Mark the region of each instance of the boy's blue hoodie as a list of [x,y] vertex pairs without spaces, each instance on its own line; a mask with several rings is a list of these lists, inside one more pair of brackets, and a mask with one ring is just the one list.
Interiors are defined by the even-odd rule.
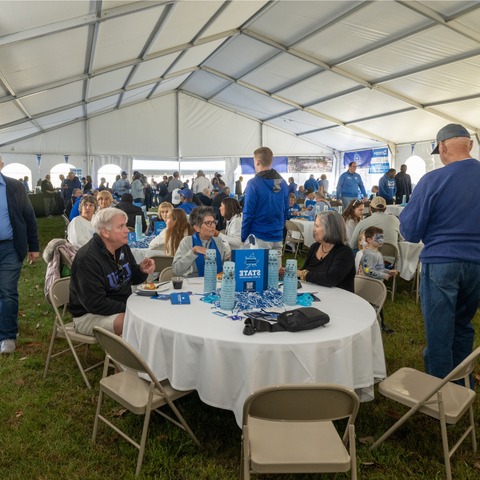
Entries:
[[245,200],[243,212],[243,217],[241,239],[243,243],[251,233],[259,239],[270,242],[283,241],[283,230],[288,213],[289,205],[289,199],[288,186],[286,182],[275,169],[272,169],[260,172],[248,182],[245,192]]
[[395,195],[397,190],[395,178],[390,178],[386,172],[381,178],[379,182],[379,190],[378,195],[382,197],[387,200],[392,200]]

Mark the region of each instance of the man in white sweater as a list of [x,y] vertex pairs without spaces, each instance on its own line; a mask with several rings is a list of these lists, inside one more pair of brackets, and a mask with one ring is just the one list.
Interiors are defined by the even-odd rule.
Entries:
[[212,188],[211,181],[205,178],[205,173],[201,170],[200,169],[197,173],[197,177],[194,182],[193,187],[193,192],[196,194],[202,193],[207,187],[210,191]]

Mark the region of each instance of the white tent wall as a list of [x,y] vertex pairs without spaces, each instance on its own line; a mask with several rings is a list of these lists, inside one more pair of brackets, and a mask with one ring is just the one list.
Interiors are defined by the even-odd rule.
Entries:
[[99,184],[98,171],[102,166],[111,164],[119,166],[122,170],[127,172],[128,176],[127,178],[130,178],[132,174],[132,168],[133,158],[127,156],[105,155],[92,155],[90,158],[91,163],[90,174],[92,178],[93,187],[97,187]]

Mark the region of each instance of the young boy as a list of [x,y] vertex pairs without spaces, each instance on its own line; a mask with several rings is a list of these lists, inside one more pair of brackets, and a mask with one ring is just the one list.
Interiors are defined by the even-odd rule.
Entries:
[[[380,228],[372,226],[365,230],[365,236],[363,242],[364,249],[360,264],[364,275],[381,280],[388,280],[392,277],[397,275],[397,270],[390,270],[386,268],[383,257],[378,250],[383,244],[383,230]],[[384,324],[383,309],[380,314],[382,331],[389,334],[393,334],[395,332]]]
[[295,194],[291,193],[289,195],[289,203],[288,214],[287,219],[289,220],[293,217],[297,216],[301,214],[301,210],[300,206],[296,203],[296,198]]

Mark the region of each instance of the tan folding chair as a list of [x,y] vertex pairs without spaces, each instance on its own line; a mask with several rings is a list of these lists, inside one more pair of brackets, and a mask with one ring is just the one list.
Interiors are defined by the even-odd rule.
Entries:
[[59,250],[59,251],[61,258],[61,263],[65,265],[69,268],[71,268],[72,264],[72,262],[68,256],[66,254],[64,249],[60,245]]
[[[284,256],[286,243],[288,242],[296,244],[295,253],[294,259],[296,259],[300,244],[304,244],[304,238],[303,233],[299,226],[294,222],[287,220],[285,224],[285,228],[287,229],[287,234],[283,246],[282,256],[283,254]],[[297,232],[300,236],[298,238],[293,236],[293,232]]]
[[127,227],[129,231],[129,232],[134,233],[135,233],[135,229],[132,227]]
[[167,267],[160,273],[159,278],[159,282],[162,282],[170,280],[173,276],[174,277],[173,271],[171,267]]
[[[354,391],[344,386],[332,384],[283,384],[263,388],[251,394],[244,403],[241,460],[241,480],[248,480],[251,474],[304,473],[327,473],[351,471],[351,479],[357,480],[354,422],[359,408],[359,399]],[[349,418],[342,440],[339,435],[333,421]]]
[[155,272],[153,273],[160,273],[165,269],[171,266],[173,262],[174,256],[160,255],[154,255],[150,257],[155,263]]
[[[396,271],[399,257],[399,251],[396,245],[388,242],[384,242],[382,246],[379,250],[383,257],[394,258],[393,267]],[[391,291],[388,287],[386,291],[391,292],[391,300],[393,303],[396,289],[396,283],[397,279],[395,275],[392,280],[392,286]]]
[[[411,407],[409,411],[372,445],[370,450],[378,446],[411,417],[417,411],[425,414],[440,421],[445,466],[447,479],[451,480],[451,473],[450,458],[470,433],[473,453],[477,452],[473,411],[472,405],[476,395],[474,391],[469,388],[469,376],[473,369],[476,361],[480,354],[480,346],[449,374],[443,380],[411,368],[402,368],[379,384],[379,392],[383,395],[406,406]],[[453,448],[449,450],[447,434],[447,424],[456,424],[468,410],[470,425]],[[465,386],[457,385],[451,381],[464,379]]]
[[[103,376],[100,382],[100,391],[93,429],[92,443],[95,443],[99,418],[139,450],[136,472],[137,477],[140,473],[143,458],[151,411],[153,410],[187,432],[200,448],[199,442],[174,404],[175,400],[192,392],[190,391],[179,391],[172,388],[168,380],[159,382],[156,377],[140,355],[125,341],[118,336],[99,327],[94,327],[94,335],[106,352]],[[145,415],[143,430],[140,444],[137,443],[100,414],[104,393],[109,396],[136,415]],[[125,371],[106,377],[110,361],[127,369]],[[158,409],[167,403],[172,410],[178,421],[170,417]],[[151,382],[139,377],[138,373],[147,373]]]
[[65,225],[65,239],[67,239],[68,235],[68,226],[70,222],[69,218],[65,215],[67,214],[62,214],[62,217],[64,221]]
[[355,294],[363,298],[373,306],[377,314],[377,319],[380,325],[381,323],[380,313],[387,295],[387,290],[385,285],[382,281],[361,275],[356,275],[355,277],[354,286]]
[[[43,378],[46,378],[51,358],[61,355],[70,351],[73,355],[88,389],[92,388],[84,372],[86,372],[102,365],[103,361],[88,368],[84,369],[79,359],[75,350],[83,345],[87,345],[85,356],[87,356],[89,349],[89,345],[96,344],[97,340],[92,336],[84,335],[76,332],[73,322],[69,323],[65,325],[63,320],[69,300],[69,293],[70,277],[58,279],[51,285],[49,295],[56,316],[55,318],[52,336],[46,362]],[[63,338],[67,340],[69,348],[52,356],[54,343],[56,338]],[[72,342],[81,342],[74,347]],[[63,316],[59,311],[63,306]]]

